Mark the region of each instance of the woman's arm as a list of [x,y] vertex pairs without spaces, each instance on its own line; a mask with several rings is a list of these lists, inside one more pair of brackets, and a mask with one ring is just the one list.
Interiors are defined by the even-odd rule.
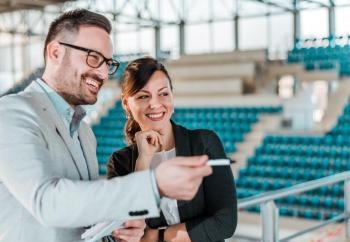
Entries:
[[182,224],[178,224],[170,226],[165,230],[164,235],[164,240],[168,242],[191,242],[191,240],[187,231],[185,223],[180,223]]
[[115,152],[111,155],[108,161],[107,166],[107,179],[110,179],[114,177],[127,175],[132,172],[132,146],[129,146]]
[[[188,235],[185,224],[181,222],[181,224],[172,225],[166,228],[164,234],[164,240],[168,242],[191,242],[191,240]],[[157,229],[153,229],[147,228],[144,235],[140,241],[141,242],[158,242],[159,240],[159,230]]]

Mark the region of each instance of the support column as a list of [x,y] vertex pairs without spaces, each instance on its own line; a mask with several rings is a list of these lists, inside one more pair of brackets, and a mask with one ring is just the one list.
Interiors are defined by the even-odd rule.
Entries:
[[328,9],[329,31],[329,41],[330,46],[334,46],[336,44],[335,37],[335,15],[334,4],[333,6],[331,2],[329,9],[328,7]]
[[158,24],[154,27],[155,35],[155,53],[156,59],[162,58],[161,57],[161,44],[160,29],[160,25]]
[[294,47],[298,47],[298,43],[300,40],[301,31],[300,28],[300,5],[299,0],[294,0],[293,5],[294,12],[293,13],[293,39]]
[[261,204],[261,212],[262,234],[262,241],[265,242],[278,242],[279,228],[278,222],[278,218],[279,214],[278,213],[278,209],[275,205],[274,201],[270,201],[263,204]]
[[234,39],[235,41],[234,50],[239,50],[239,17],[237,13],[234,17]]
[[[350,180],[346,180],[344,184],[344,195],[345,209],[345,213],[348,214],[350,213]],[[350,218],[349,218],[345,220],[345,228],[346,238],[350,238]]]
[[180,56],[185,54],[185,21],[183,20],[181,20],[179,24],[179,52]]

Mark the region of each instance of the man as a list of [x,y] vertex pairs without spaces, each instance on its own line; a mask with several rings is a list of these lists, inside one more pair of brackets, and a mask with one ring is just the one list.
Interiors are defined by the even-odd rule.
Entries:
[[59,242],[78,241],[85,227],[99,222],[118,219],[128,221],[125,226],[131,229],[117,230],[113,234],[122,241],[137,241],[142,234],[144,224],[140,220],[132,221],[143,216],[158,216],[160,195],[177,199],[188,200],[194,196],[203,177],[208,175],[213,171],[206,164],[207,157],[179,157],[161,164],[156,170],[138,172],[128,176],[108,180],[98,180],[98,170],[96,156],[96,141],[91,129],[82,120],[85,112],[80,105],[96,103],[98,92],[109,74],[115,72],[118,64],[112,57],[112,47],[109,35],[111,28],[109,21],[101,15],[85,10],[75,10],[63,14],[51,24],[45,43],[44,53],[45,61],[45,70],[42,78],[33,81],[25,91],[15,95],[6,96],[0,100],[0,241],[13,242],[33,241],[40,242]]

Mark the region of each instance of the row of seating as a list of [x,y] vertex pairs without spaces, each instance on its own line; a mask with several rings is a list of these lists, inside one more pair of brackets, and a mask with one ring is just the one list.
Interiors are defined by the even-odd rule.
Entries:
[[265,166],[282,167],[289,168],[287,167],[298,168],[303,168],[307,167],[313,169],[331,169],[337,172],[342,172],[350,169],[350,163],[347,158],[343,159],[335,158],[337,159],[326,157],[316,157],[294,156],[286,155],[288,156],[274,155],[260,155],[258,156],[254,156],[250,157],[247,161],[248,166],[253,165]]
[[[259,193],[268,191],[272,191],[280,189],[285,188],[305,182],[305,180],[286,179],[280,178],[273,178],[246,176],[241,179],[241,178],[237,180],[236,184],[238,190],[244,191],[255,190],[254,194],[242,193],[245,196],[238,194],[239,199],[259,194]],[[343,184],[337,184],[330,186],[324,186],[307,192],[302,194],[305,195],[326,196],[332,197],[335,199],[343,199]],[[297,195],[295,196],[289,196],[294,199],[302,195]]]
[[307,48],[322,48],[326,47],[328,48],[345,47],[350,49],[350,44],[349,46],[350,40],[350,35],[339,35],[329,34],[331,35],[319,38],[314,38],[316,37],[302,39],[298,38],[295,39],[295,47],[296,49]]
[[203,108],[195,107],[197,108],[191,107],[185,107],[177,108],[175,109],[175,113],[203,113],[207,114],[218,113],[224,117],[227,114],[241,113],[246,114],[253,113],[257,114],[258,113],[279,113],[283,110],[281,106],[258,106],[250,107],[252,106],[248,106],[246,107],[201,107]]
[[[267,191],[290,187],[297,184],[331,175],[345,171],[350,170],[350,141],[349,136],[350,132],[350,104],[347,104],[344,108],[343,114],[338,117],[338,121],[334,128],[322,136],[315,136],[297,135],[291,136],[273,135],[269,135],[264,138],[261,146],[257,148],[253,156],[248,159],[246,167],[241,169],[237,181],[236,180],[238,198],[246,198]],[[276,201],[279,205],[281,215],[290,216],[297,216],[312,219],[327,219],[335,216],[344,210],[344,198],[343,183],[331,185],[318,188],[299,195],[295,195]],[[248,211],[258,211],[260,207],[251,207]]]
[[322,157],[341,158],[345,159],[350,157],[350,149],[344,146],[340,147],[334,146],[312,146],[284,145],[286,144],[280,145],[272,144],[270,145],[264,145],[256,149],[255,154],[258,155],[282,155],[292,156],[294,155],[299,156],[312,157],[317,156]]
[[[324,210],[314,209],[310,208],[306,208],[295,206],[290,206],[282,205],[280,206],[279,207],[279,213],[281,216],[300,217],[305,218],[303,219],[322,220],[326,220],[331,219],[337,216],[343,212],[336,209],[328,210],[330,209]],[[246,210],[253,212],[260,212],[260,207],[256,206],[251,207]]]
[[[173,120],[182,125],[190,129],[209,129],[213,130],[217,133],[223,144],[224,148],[227,153],[232,153],[236,151],[236,143],[241,142],[244,138],[245,134],[251,130],[253,124],[257,121],[260,114],[265,113],[274,113],[281,112],[282,108],[281,106],[263,106],[259,107],[186,107],[176,108],[173,116]],[[111,109],[106,116],[101,118],[101,122],[92,128],[97,138],[97,150],[98,160],[100,164],[100,174],[105,174],[105,165],[111,153],[125,146],[124,134],[123,131],[126,120],[125,114],[122,108],[120,101],[117,101],[115,108]]]
[[197,113],[185,113],[187,114],[174,113],[173,118],[177,120],[186,121],[207,122],[211,122],[215,123],[218,120],[222,121],[228,124],[233,125],[248,123],[253,123],[257,121],[258,115],[256,114],[251,114],[235,113],[224,115],[219,113],[211,115],[209,114],[201,113],[195,114]]
[[[284,167],[264,166],[252,165],[247,168],[241,169],[239,173],[239,176],[245,177],[249,176],[254,177],[260,177],[264,178],[265,176],[270,177],[284,179],[291,179],[297,181],[308,181],[318,179],[327,176],[335,174],[334,170],[316,169],[305,168],[303,169],[299,167],[298,168]],[[273,186],[277,184],[271,185]]]
[[292,144],[305,145],[326,146],[350,146],[350,140],[347,135],[343,135],[340,133],[337,135],[313,136],[279,136],[269,135],[264,138],[263,143],[266,144]]
[[339,75],[349,75],[350,69],[350,60],[349,56],[350,52],[350,45],[348,44],[342,46],[338,45],[326,46],[327,47],[322,46],[305,48],[300,48],[296,47],[288,52],[287,63],[303,63],[306,70],[318,70],[316,69],[325,70],[330,70],[335,69],[339,70]]
[[[299,206],[302,208],[310,207],[316,209],[339,210],[344,210],[344,198],[337,197],[331,194],[329,195],[302,194],[298,196],[289,196],[282,198],[276,200],[275,202],[280,205],[285,206]],[[251,189],[243,189],[237,188],[237,196],[241,198],[248,198],[255,195],[260,194],[259,190]]]

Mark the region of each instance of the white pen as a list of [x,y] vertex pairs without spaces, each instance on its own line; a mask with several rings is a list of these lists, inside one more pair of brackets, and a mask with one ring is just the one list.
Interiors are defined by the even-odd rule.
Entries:
[[207,165],[214,166],[223,166],[230,165],[230,160],[228,159],[211,159],[213,160],[208,160],[207,163]]

